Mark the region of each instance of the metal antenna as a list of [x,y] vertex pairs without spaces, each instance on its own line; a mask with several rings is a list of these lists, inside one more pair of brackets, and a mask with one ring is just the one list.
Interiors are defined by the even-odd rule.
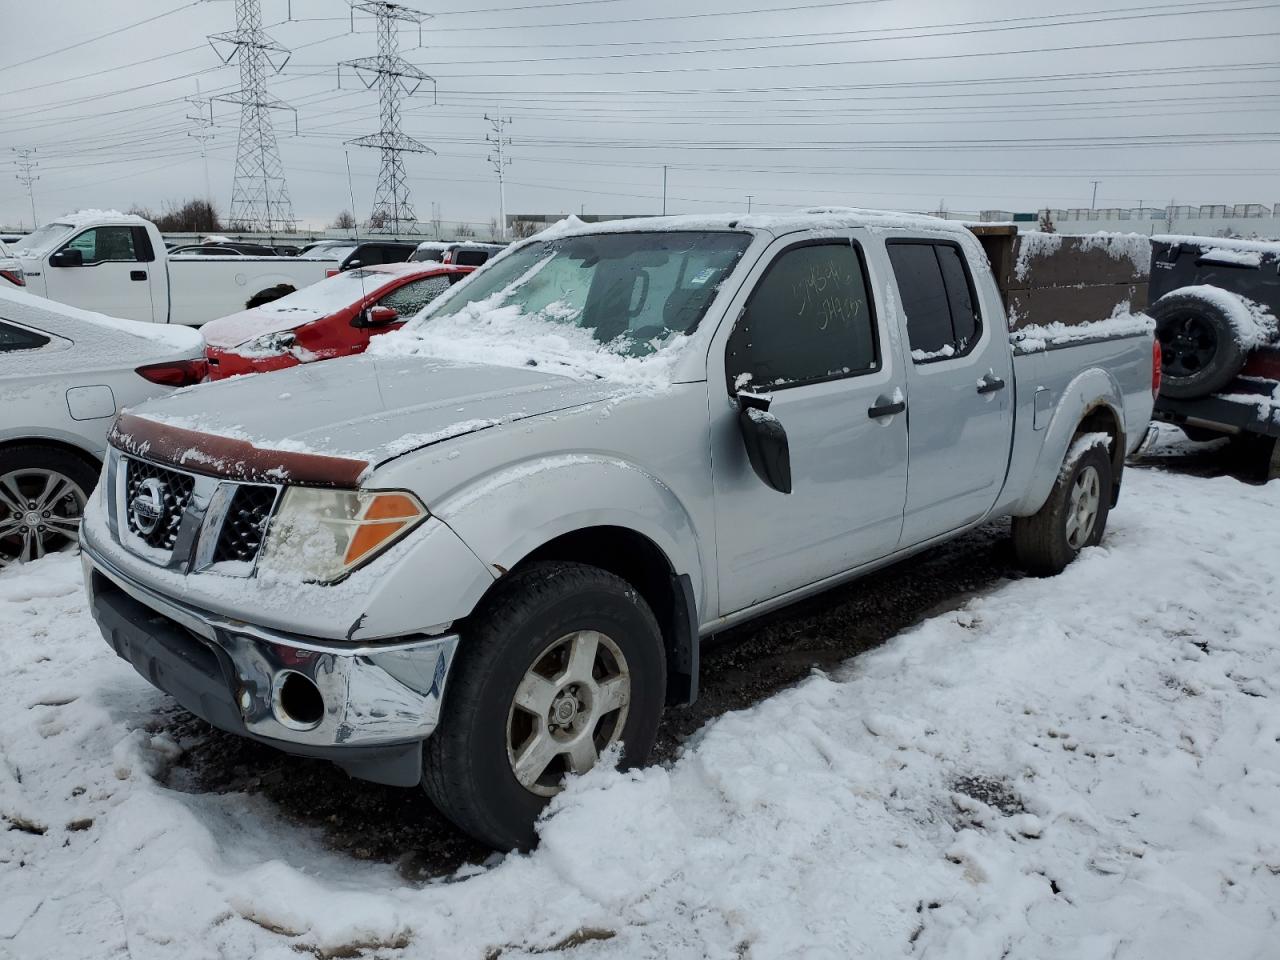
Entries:
[[185,116],[195,124],[195,131],[188,131],[187,135],[199,141],[203,167],[207,201],[212,205],[213,199],[210,183],[207,149],[208,142],[215,138],[213,131],[212,100],[200,96],[199,79],[196,83],[197,95],[186,99],[192,110]]
[[512,143],[511,139],[505,136],[505,129],[512,121],[510,117],[502,117],[500,110],[493,116],[485,114],[484,118],[491,123],[493,133],[486,136],[486,141],[494,145],[493,151],[487,158],[492,165],[498,177],[500,201],[500,214],[499,239],[507,239],[507,222],[505,202],[505,168],[511,164],[512,160],[504,155],[504,147]]
[[294,232],[296,223],[270,114],[271,110],[294,110],[287,103],[268,94],[266,88],[267,69],[279,73],[288,61],[290,52],[263,32],[260,0],[236,0],[237,30],[208,37],[211,45],[225,63],[239,59],[241,86],[239,90],[212,99],[241,105],[241,112],[236,164],[229,218],[231,229]]
[[436,153],[431,148],[402,132],[400,126],[400,102],[403,97],[412,96],[428,80],[435,89],[435,80],[398,54],[398,25],[401,21],[420,25],[430,15],[384,0],[351,0],[352,17],[356,10],[374,16],[378,22],[378,55],[339,63],[353,69],[368,90],[377,85],[379,93],[381,129],[378,133],[346,141],[353,145],[381,150],[381,166],[369,222],[371,228],[384,230],[397,235],[402,232],[417,233],[417,219],[411,203],[402,154],[408,153]]
[[30,199],[33,220],[32,227],[33,231],[39,227],[34,200],[33,183],[41,178],[33,173],[38,166],[38,162],[32,158],[36,152],[36,148],[18,148],[13,148],[19,157],[16,162],[18,169],[16,176],[19,182],[23,184],[27,191]]

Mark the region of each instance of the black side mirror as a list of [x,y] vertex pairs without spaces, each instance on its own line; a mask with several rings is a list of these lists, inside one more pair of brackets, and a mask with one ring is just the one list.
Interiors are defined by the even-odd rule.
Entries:
[[362,261],[358,260],[349,260],[342,265],[341,269],[344,271],[358,268],[362,266]]
[[784,494],[792,493],[792,484],[788,438],[780,421],[768,409],[772,399],[767,396],[745,392],[740,392],[737,396],[739,411],[739,423],[749,461],[755,473],[768,486]]
[[83,266],[83,253],[80,249],[70,248],[64,248],[51,255],[49,261],[49,265],[55,267],[76,267]]

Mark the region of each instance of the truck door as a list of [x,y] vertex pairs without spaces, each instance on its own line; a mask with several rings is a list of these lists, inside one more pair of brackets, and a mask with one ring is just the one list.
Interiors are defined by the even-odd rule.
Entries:
[[[900,536],[907,475],[907,431],[900,359],[887,336],[886,319],[877,312],[872,291],[876,285],[861,244],[848,236],[804,239],[781,238],[771,247],[729,309],[736,322],[716,332],[708,374],[711,410],[718,577],[721,615],[726,615],[848,570],[894,551]],[[793,491],[787,495],[769,486],[754,472],[746,453],[739,394],[748,390],[770,398],[769,411],[786,431]]]
[[153,321],[151,282],[152,254],[143,229],[121,225],[92,227],[77,234],[50,254],[45,264],[48,297],[59,302],[113,316],[142,321]]
[[885,244],[896,278],[910,350],[906,372],[909,428],[909,466],[902,546],[911,546],[980,519],[995,503],[1007,472],[1012,434],[1012,355],[998,299],[982,305],[961,245],[950,239],[889,239]]

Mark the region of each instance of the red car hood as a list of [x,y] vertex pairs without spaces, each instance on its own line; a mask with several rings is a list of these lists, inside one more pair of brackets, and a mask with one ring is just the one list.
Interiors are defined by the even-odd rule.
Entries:
[[210,346],[222,349],[230,349],[267,334],[290,330],[337,312],[313,308],[283,306],[273,302],[210,321],[201,327],[200,331]]

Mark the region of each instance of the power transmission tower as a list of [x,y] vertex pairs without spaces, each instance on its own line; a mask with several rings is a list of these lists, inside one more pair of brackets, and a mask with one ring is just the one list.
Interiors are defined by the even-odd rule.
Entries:
[[196,128],[194,131],[188,131],[187,135],[199,141],[204,173],[206,199],[212,206],[213,198],[211,189],[207,154],[207,143],[215,138],[212,128],[214,124],[212,113],[212,102],[210,98],[199,97],[199,81],[196,80],[197,96],[186,98],[191,110],[186,117],[193,122]]
[[435,80],[399,55],[398,26],[401,21],[421,25],[430,15],[384,0],[351,0],[352,15],[358,11],[377,17],[378,26],[378,55],[339,63],[353,69],[368,89],[378,86],[380,106],[380,132],[347,141],[353,145],[380,149],[381,165],[369,223],[371,227],[394,233],[417,233],[417,219],[411,203],[403,159],[405,153],[436,153],[431,148],[402,132],[400,126],[400,102],[401,98],[414,95],[425,81],[431,81],[434,90]]
[[235,228],[292,232],[296,225],[270,114],[271,110],[293,110],[287,103],[266,93],[267,67],[278,74],[290,57],[288,50],[271,39],[262,28],[260,0],[236,0],[237,30],[209,36],[210,43],[225,63],[239,59],[241,86],[238,91],[218,96],[213,99],[241,105],[241,115],[229,221]]
[[494,145],[493,152],[486,158],[493,166],[498,178],[500,201],[500,239],[507,239],[507,221],[505,203],[505,168],[511,164],[512,160],[504,155],[504,147],[512,143],[511,139],[505,136],[505,129],[512,121],[510,117],[501,117],[500,112],[492,117],[485,113],[485,118],[492,125],[493,133],[486,136],[486,141]]
[[16,177],[24,186],[28,193],[31,205],[32,215],[32,231],[39,227],[34,200],[33,185],[39,178],[34,172],[39,162],[32,158],[36,152],[36,148],[12,148],[18,155],[17,163],[18,171]]

